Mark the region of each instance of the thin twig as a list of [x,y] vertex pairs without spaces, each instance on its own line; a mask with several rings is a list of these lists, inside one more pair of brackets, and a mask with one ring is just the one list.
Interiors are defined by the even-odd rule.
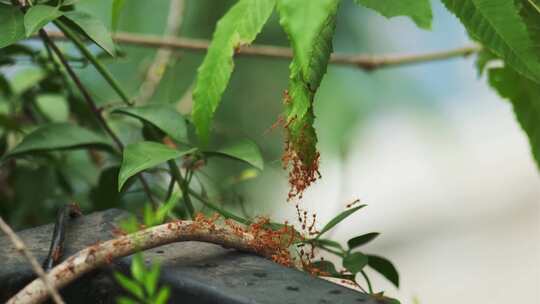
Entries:
[[[120,139],[112,129],[104,118],[101,109],[98,108],[96,103],[93,99],[89,92],[78,77],[69,64],[61,51],[51,39],[45,30],[41,29],[39,32],[40,37],[49,45],[58,58],[70,77],[73,81],[83,96],[87,104],[106,132],[113,140],[120,151],[124,150],[124,146]],[[143,186],[143,188],[149,199],[152,203],[154,207],[158,206],[152,195],[151,191],[147,183],[141,173],[138,177]]]
[[[392,67],[437,61],[460,57],[466,57],[480,51],[482,47],[478,45],[472,45],[463,47],[447,50],[417,54],[402,54],[375,56],[367,55],[331,54],[330,63],[340,65],[354,66],[369,71],[381,68]],[[206,51],[209,45],[209,41],[200,39],[167,37],[163,38],[158,36],[127,33],[117,33],[112,37],[116,42],[123,44],[154,48],[166,48],[177,50]],[[267,45],[254,45],[252,46],[243,46],[237,49],[237,55],[286,59],[292,58],[292,52],[289,48]],[[60,32],[50,32],[49,35],[55,39],[66,39]]]
[[[145,79],[141,85],[136,103],[146,103],[154,94],[162,78],[165,73],[170,62],[172,51],[170,48],[159,48],[154,59],[147,72]],[[182,21],[182,17],[184,10],[184,0],[171,0],[170,3],[166,26],[164,32],[164,36],[175,36],[179,34]]]
[[78,206],[74,204],[67,204],[58,210],[57,217],[55,222],[51,244],[47,257],[43,263],[43,267],[45,271],[50,270],[53,266],[57,264],[63,254],[64,243],[66,226],[68,217],[72,218],[80,216],[81,212]]
[[[272,254],[268,252],[262,252],[253,246],[254,236],[248,232],[239,231],[237,227],[225,224],[208,225],[195,221],[175,221],[158,226],[153,227],[85,248],[69,258],[51,270],[49,277],[56,288],[61,288],[88,272],[113,261],[114,259],[132,254],[136,252],[176,242],[189,241],[200,241],[212,243],[248,252],[254,252],[267,257]],[[23,303],[27,304],[43,302],[49,296],[42,281],[34,280],[9,300],[7,304]]]
[[66,303],[62,299],[54,285],[52,281],[52,277],[48,277],[47,275],[36,259],[27,249],[23,242],[15,233],[4,220],[0,216],[0,228],[7,236],[11,242],[14,246],[16,250],[24,256],[30,264],[34,272],[40,277],[34,282],[37,282],[42,286],[44,295],[46,296],[50,295],[55,303],[60,304]]

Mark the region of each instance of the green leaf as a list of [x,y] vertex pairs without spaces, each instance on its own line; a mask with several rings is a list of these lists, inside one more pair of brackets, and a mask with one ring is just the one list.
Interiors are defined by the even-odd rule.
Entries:
[[540,59],[540,0],[514,0],[518,8],[519,13],[528,30],[529,36],[533,44],[534,51]]
[[125,289],[135,296],[140,299],[144,299],[144,291],[142,287],[135,281],[134,281],[122,274],[118,272],[114,272],[114,276],[117,282]]
[[138,302],[127,297],[122,296],[117,298],[116,301],[117,304],[138,304]]
[[262,158],[261,153],[257,145],[253,142],[249,140],[243,140],[238,142],[225,146],[216,151],[208,151],[204,153],[210,156],[215,155],[220,155],[243,161],[253,166],[258,169],[263,170],[264,168],[264,163]]
[[382,15],[388,18],[399,16],[406,16],[411,18],[416,24],[418,26],[424,29],[430,29],[432,21],[432,12],[431,5],[429,0],[355,0],[356,3],[376,11]]
[[117,29],[120,16],[122,9],[125,3],[125,0],[113,0],[112,3],[111,22],[112,31],[115,32]]
[[166,304],[170,296],[170,289],[167,287],[163,287],[165,288],[161,288],[154,302],[154,304]]
[[112,113],[123,114],[131,116],[153,125],[168,135],[173,139],[183,143],[189,143],[188,137],[186,120],[183,115],[179,113],[171,106],[163,104],[153,104],[151,105],[132,107],[127,107],[115,109]]
[[479,77],[482,75],[488,64],[489,63],[493,61],[498,59],[498,57],[494,54],[488,50],[484,49],[482,49],[477,55],[476,62],[475,60],[475,65],[477,69],[477,73]]
[[523,75],[536,82],[540,82],[540,67],[539,56],[535,52],[535,43],[531,40],[527,29],[518,12],[518,8],[514,1],[510,0],[442,0],[446,7],[458,17],[465,26],[472,37],[482,43],[482,45],[504,60],[510,66]]
[[131,263],[131,273],[134,279],[140,283],[143,284],[145,280],[144,281],[145,271],[145,265],[143,259],[143,257],[141,253],[136,253],[138,254],[134,254]]
[[325,260],[321,260],[319,261],[315,261],[310,265],[318,269],[323,272],[327,273],[331,276],[340,276],[339,272],[336,269],[333,263],[329,261]]
[[348,209],[342,212],[335,217],[326,224],[320,232],[317,237],[318,238],[341,222],[342,221],[357,211],[366,206],[367,205],[360,205],[353,208]]
[[24,16],[24,23],[26,36],[28,37],[35,33],[42,28],[47,24],[61,16],[62,16],[62,12],[56,7],[51,6],[47,5],[35,5],[30,7]]
[[110,148],[110,142],[102,136],[76,125],[65,123],[54,123],[41,126],[23,138],[22,142],[4,156],[4,158],[12,157],[16,157],[37,152],[51,151],[56,150],[73,149],[91,146]]
[[396,269],[392,263],[388,260],[382,257],[374,255],[367,255],[368,259],[368,265],[382,275],[397,287],[399,287],[399,275]]
[[192,114],[197,133],[201,141],[206,144],[209,139],[212,119],[227,85],[234,67],[233,60],[234,50],[240,46],[251,43],[260,31],[272,12],[275,4],[275,0],[239,0],[220,20],[217,25],[211,42],[203,62],[198,70],[193,96],[194,105]]
[[112,56],[116,55],[115,54],[115,46],[111,36],[108,30],[104,24],[97,18],[88,13],[80,11],[72,11],[64,14],[66,18],[80,28],[80,30],[86,34],[91,40]]
[[365,255],[359,252],[355,252],[346,256],[343,260],[343,266],[352,273],[354,274],[360,272],[368,263],[368,257]]
[[343,251],[343,247],[337,242],[332,240],[326,239],[317,239],[313,241],[315,245],[321,245],[327,247],[335,248],[341,251]]
[[10,45],[24,38],[25,38],[24,16],[18,7],[13,6],[9,5],[0,4],[0,29],[2,29],[0,32],[0,49]]
[[380,233],[372,232],[374,233],[369,233],[358,236],[353,238],[348,241],[348,246],[351,250],[358,247],[363,245],[371,241],[376,238],[379,234]]
[[181,150],[174,149],[159,143],[142,141],[144,142],[138,142],[127,146],[124,150],[122,163],[119,174],[118,190],[120,191],[125,182],[132,176],[142,171],[172,159],[175,159],[187,154],[194,152],[197,149]]
[[155,293],[157,289],[158,281],[160,274],[160,268],[161,268],[159,263],[155,262],[156,263],[153,263],[150,270],[145,277],[144,285],[148,294],[152,297]]
[[36,103],[38,107],[45,116],[49,119],[54,122],[64,122],[68,120],[69,114],[69,109],[68,105],[64,96],[56,94],[45,94],[37,96]]
[[34,87],[46,77],[46,73],[42,69],[35,67],[28,67],[30,68],[25,68],[18,71],[11,79],[11,86],[13,94],[18,95],[22,94],[28,90]]
[[[317,138],[313,124],[315,118],[313,108],[314,97],[326,71],[332,48],[332,39],[335,28],[336,16],[339,0],[321,0],[317,1],[305,0],[278,0],[278,9],[280,16],[280,23],[287,33],[293,49],[293,59],[290,65],[290,72],[288,89],[285,99],[285,112],[287,131],[287,148],[284,154],[293,161],[290,176],[291,185],[297,189],[291,189],[291,193],[301,194],[303,188],[315,180],[318,173],[318,153],[316,148]],[[300,186],[293,180],[301,178]]]
[[488,70],[489,83],[502,97],[510,100],[512,104],[516,117],[523,130],[527,134],[533,155],[540,170],[540,85],[522,76],[506,66],[505,68],[496,68]]

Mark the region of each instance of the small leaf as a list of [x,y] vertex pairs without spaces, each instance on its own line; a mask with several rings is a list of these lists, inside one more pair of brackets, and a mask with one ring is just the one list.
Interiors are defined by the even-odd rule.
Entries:
[[186,120],[183,115],[179,113],[171,106],[163,104],[154,104],[150,105],[133,107],[126,107],[115,109],[112,113],[122,114],[131,116],[153,125],[168,135],[175,140],[184,143],[188,143],[187,127]]
[[30,36],[45,26],[45,25],[61,16],[62,12],[56,7],[51,6],[47,5],[35,5],[30,7],[24,16],[24,23],[26,36],[29,37]]
[[367,255],[368,259],[368,265],[386,278],[391,282],[397,287],[399,287],[399,275],[396,269],[392,263],[388,260],[382,257],[374,255]]
[[116,301],[117,304],[138,304],[138,302],[127,297],[122,296],[117,298]]
[[118,178],[119,180],[118,186],[120,191],[125,182],[132,176],[140,172],[172,159],[178,158],[184,155],[194,152],[197,149],[181,150],[173,149],[163,144],[152,142],[144,142],[138,142],[127,146],[124,150],[123,155],[123,159]]
[[22,142],[4,156],[4,158],[21,156],[27,154],[39,152],[68,149],[73,149],[90,146],[103,147],[110,148],[110,142],[100,135],[76,125],[65,123],[55,123],[43,125],[29,134],[25,136]]
[[144,283],[145,269],[145,265],[143,259],[143,257],[141,253],[136,253],[138,254],[134,254],[131,263],[131,273],[134,279],[138,281],[138,282],[142,284]]
[[429,0],[355,0],[356,3],[376,11],[387,18],[398,16],[408,16],[416,23],[418,27],[425,29],[430,29],[432,21],[432,12],[431,5]]
[[125,0],[113,0],[112,3],[111,22],[112,31],[115,32],[117,31],[120,14],[125,3]]
[[369,233],[355,237],[349,240],[348,242],[348,246],[350,250],[351,250],[358,247],[363,245],[371,241],[376,238],[379,234],[380,233],[372,232],[374,233]]
[[25,38],[24,16],[18,7],[10,5],[0,4],[0,29],[2,29],[0,32],[0,49],[10,45],[24,38]]
[[152,297],[155,293],[157,289],[158,281],[160,274],[160,268],[161,268],[159,263],[155,262],[156,263],[153,263],[150,270],[145,277],[144,285],[145,285],[146,290],[150,297]]
[[212,120],[215,112],[221,100],[221,97],[227,86],[234,67],[233,60],[234,50],[240,46],[251,43],[260,31],[273,11],[275,0],[240,0],[221,18],[217,25],[211,42],[203,62],[198,70],[193,96],[194,104],[192,114],[197,133],[204,145],[208,143]]
[[45,116],[49,119],[54,122],[64,122],[68,120],[69,114],[69,109],[68,105],[64,96],[57,94],[44,94],[36,97],[36,103],[38,107]]
[[211,155],[220,155],[243,161],[253,166],[258,169],[263,170],[264,168],[264,163],[262,158],[261,153],[257,145],[253,142],[249,140],[244,140],[228,145],[216,151],[209,151],[204,154]]
[[125,289],[135,296],[140,299],[144,299],[144,291],[140,285],[135,281],[134,281],[122,274],[118,272],[114,272],[114,276],[117,282]]
[[317,238],[321,236],[326,232],[331,229],[349,216],[351,215],[362,208],[366,206],[367,205],[359,205],[359,206],[345,210],[339,214],[327,223],[320,232],[317,237]]
[[170,296],[170,289],[167,287],[163,287],[165,288],[161,288],[154,302],[154,304],[166,304]]
[[88,13],[79,11],[72,11],[64,14],[65,17],[76,25],[94,42],[109,54],[113,57],[115,54],[115,46],[111,36],[108,30],[104,24],[97,18]]
[[332,240],[326,239],[318,239],[314,240],[314,242],[315,245],[322,245],[326,247],[335,248],[341,250],[339,251],[343,251],[343,247],[337,242]]
[[20,95],[24,93],[28,90],[34,87],[39,83],[46,77],[46,73],[42,69],[35,67],[28,67],[30,68],[25,68],[18,71],[16,73],[11,79],[11,87],[14,95]]
[[322,260],[314,262],[310,265],[318,269],[323,272],[328,274],[331,276],[338,276],[340,275],[338,271],[336,269],[333,263],[329,261],[325,260]]
[[360,272],[368,263],[368,257],[365,255],[359,252],[355,252],[346,256],[343,260],[343,266],[352,273],[354,274]]

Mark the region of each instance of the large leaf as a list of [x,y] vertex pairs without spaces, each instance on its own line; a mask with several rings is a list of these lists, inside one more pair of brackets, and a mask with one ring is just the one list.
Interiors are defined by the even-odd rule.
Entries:
[[346,256],[343,260],[343,266],[352,273],[354,274],[360,272],[368,263],[368,257],[365,255],[359,252],[355,252]]
[[504,59],[507,64],[523,75],[536,82],[540,82],[540,68],[539,57],[535,52],[535,44],[531,39],[525,24],[521,18],[518,11],[518,7],[513,0],[442,0],[446,7],[456,15],[465,26],[470,34],[496,55]]
[[317,238],[321,236],[326,232],[333,228],[334,227],[342,221],[357,211],[366,206],[367,205],[360,205],[353,208],[348,209],[342,212],[335,217],[327,223],[319,233],[317,237]]
[[319,155],[316,148],[317,138],[313,125],[314,121],[313,102],[318,88],[326,71],[329,58],[332,51],[332,38],[334,33],[336,16],[339,0],[321,0],[317,1],[305,0],[278,0],[278,9],[280,16],[280,23],[288,34],[293,50],[294,56],[290,66],[290,76],[288,89],[285,99],[286,108],[285,112],[287,133],[287,144],[284,159],[287,165],[291,165],[289,180],[291,186],[290,197],[297,195],[301,196],[304,189],[310,185],[318,176],[318,159]]
[[20,9],[16,7],[8,5],[0,4],[0,48],[3,48],[12,44],[24,38],[25,37],[24,16]]
[[388,260],[382,257],[374,255],[367,255],[368,259],[368,265],[375,270],[385,277],[397,287],[399,287],[399,274],[393,264]]
[[162,144],[154,142],[138,142],[127,146],[123,152],[123,159],[118,178],[118,188],[120,192],[122,187],[129,178],[140,172],[153,167],[169,160],[175,159],[187,154],[195,151],[195,149],[181,150],[174,149]]
[[523,20],[527,28],[530,38],[533,42],[534,53],[535,52],[539,58],[540,56],[540,0],[514,0],[518,7],[519,13]]
[[132,107],[127,107],[115,109],[112,113],[118,113],[132,116],[155,126],[175,140],[183,143],[187,143],[188,139],[186,121],[183,115],[179,113],[171,106],[163,104],[151,104],[151,105]]
[[35,5],[30,7],[24,16],[24,24],[25,28],[26,36],[29,36],[33,34],[50,22],[56,19],[62,15],[62,13],[57,7],[46,5]]
[[223,147],[218,150],[205,152],[208,156],[216,155],[220,155],[243,161],[261,170],[264,170],[264,165],[260,150],[257,145],[253,142],[249,140],[241,140],[243,141],[236,142]]
[[22,142],[4,156],[4,158],[11,157],[20,156],[36,152],[51,151],[56,150],[80,148],[89,146],[110,147],[110,142],[102,136],[91,131],[78,126],[66,123],[56,123],[52,124],[43,125],[23,138]]
[[501,96],[510,100],[512,104],[517,119],[522,128],[527,134],[533,155],[540,170],[540,85],[522,76],[511,69],[507,68],[496,68],[488,70],[489,80],[490,85],[497,90]]
[[224,15],[218,23],[206,56],[198,71],[195,88],[193,94],[194,104],[192,113],[198,136],[204,144],[208,142],[212,119],[221,99],[223,93],[229,81],[234,66],[233,61],[233,56],[236,48],[252,42],[263,27],[273,10],[275,0],[240,0]]
[[104,24],[97,18],[88,13],[80,11],[72,11],[64,14],[65,17],[76,25],[94,42],[113,57],[115,54],[115,46],[111,36],[108,30]]
[[420,27],[426,29],[431,28],[432,16],[431,4],[430,4],[429,0],[355,0],[356,3],[372,9],[384,16],[388,18],[399,16],[408,16]]

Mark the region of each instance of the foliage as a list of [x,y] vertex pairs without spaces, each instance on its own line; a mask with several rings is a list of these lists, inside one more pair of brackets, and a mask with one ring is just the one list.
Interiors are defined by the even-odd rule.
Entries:
[[154,263],[149,267],[146,266],[141,253],[138,253],[132,256],[131,271],[131,278],[124,275],[119,272],[114,273],[115,278],[120,285],[127,291],[130,293],[131,297],[122,296],[117,299],[117,304],[134,304],[138,303],[151,304],[166,304],[170,296],[170,288],[166,287],[158,288],[158,281],[160,273],[160,267],[159,263]]

